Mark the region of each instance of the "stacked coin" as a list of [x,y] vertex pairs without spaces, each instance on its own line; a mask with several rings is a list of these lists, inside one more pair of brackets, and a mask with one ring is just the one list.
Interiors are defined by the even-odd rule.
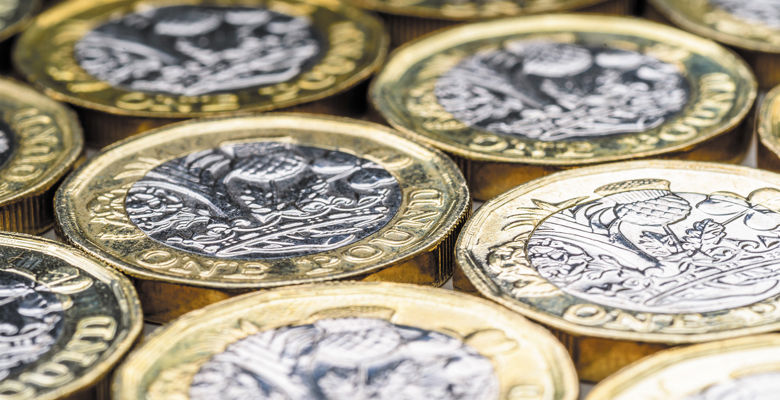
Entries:
[[20,39],[14,54],[15,67],[29,80],[52,97],[76,105],[82,117],[88,142],[99,148],[128,136],[179,119],[273,110],[310,103],[331,95],[342,94],[341,99],[307,105],[303,110],[350,115],[360,114],[365,104],[362,94],[345,92],[368,77],[380,64],[388,46],[381,24],[374,18],[339,2],[282,0],[252,3],[240,0],[224,1],[100,0],[64,2],[42,14]]
[[458,266],[481,294],[554,329],[570,351],[582,380],[598,381],[632,361],[669,346],[775,331],[780,327],[780,263],[780,175],[747,168],[707,163],[672,161],[636,161],[560,172],[518,187],[484,204],[465,226],[456,247]]
[[66,240],[133,277],[142,298],[146,320],[163,322],[188,311],[248,290],[338,279],[397,281],[440,286],[452,275],[452,251],[456,235],[470,208],[468,189],[455,164],[437,151],[413,143],[380,126],[332,117],[279,114],[275,115],[186,122],[143,134],[107,149],[70,176],[57,193],[56,208],[60,231]]
[[773,1],[709,0],[682,1],[664,0],[649,0],[653,7],[648,9],[651,18],[663,21],[668,21],[694,33],[733,46],[745,57],[753,68],[763,88],[770,88],[780,83],[780,3]]
[[711,161],[740,162],[750,141],[749,126],[741,125],[751,108],[756,94],[755,80],[747,65],[731,52],[713,42],[662,25],[617,17],[571,15],[528,17],[472,24],[454,28],[415,42],[396,52],[374,81],[370,93],[374,106],[391,125],[423,142],[436,146],[452,155],[463,168],[475,199],[487,200],[523,182],[563,169],[611,161],[659,156]]
[[426,398],[476,400],[511,399],[550,399],[575,400],[577,395],[576,375],[563,347],[548,332],[500,306],[450,291],[384,283],[352,283],[311,285],[251,294],[213,305],[175,321],[134,352],[115,376],[113,391],[114,399],[215,399],[283,398],[290,399],[422,399]]

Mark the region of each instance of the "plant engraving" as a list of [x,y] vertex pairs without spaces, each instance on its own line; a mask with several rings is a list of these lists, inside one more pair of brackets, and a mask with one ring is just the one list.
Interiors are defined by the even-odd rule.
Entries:
[[271,85],[291,80],[312,66],[324,50],[320,36],[306,18],[290,16],[262,8],[236,7],[216,7],[180,5],[148,9],[129,14],[107,22],[89,32],[75,44],[75,57],[80,66],[92,76],[116,86],[135,91],[191,96],[233,91],[247,88]]
[[168,161],[152,169],[129,189],[124,207],[130,220],[148,236],[168,246],[199,254],[221,258],[248,259],[286,257],[313,254],[351,244],[381,229],[395,216],[402,198],[397,179],[379,164],[339,151],[273,142],[255,142],[227,145]]
[[256,333],[235,342],[206,362],[194,376],[188,392],[192,400],[264,398],[273,399],[491,399],[498,398],[498,382],[491,362],[472,348],[456,338],[440,333],[391,323],[381,319],[367,318],[336,318],[318,320],[312,324],[279,328]]
[[435,93],[439,104],[459,121],[469,126],[494,133],[542,141],[555,141],[642,132],[658,127],[682,110],[688,101],[690,89],[679,68],[647,54],[607,47],[539,40],[514,40],[505,42],[497,49],[484,50],[466,58],[440,76],[435,84]]

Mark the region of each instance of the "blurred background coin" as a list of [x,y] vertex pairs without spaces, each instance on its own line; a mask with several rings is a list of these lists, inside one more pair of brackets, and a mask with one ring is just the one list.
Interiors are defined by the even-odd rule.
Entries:
[[564,14],[515,18],[470,24],[446,30],[414,42],[395,52],[371,86],[370,97],[377,110],[390,124],[405,133],[450,153],[462,167],[475,199],[485,200],[519,184],[562,169],[620,160],[661,156],[727,162],[741,162],[749,143],[752,127],[742,125],[756,97],[756,82],[747,65],[733,53],[714,42],[663,25],[629,18]]
[[[365,111],[365,91],[348,91],[369,76],[383,62],[388,40],[379,20],[341,2],[280,0],[249,3],[241,0],[216,1],[108,0],[75,0],[62,3],[43,13],[20,38],[14,54],[15,67],[28,80],[51,96],[77,106],[91,146],[103,146],[130,135],[179,119],[273,110],[308,104],[302,110],[360,116]],[[334,95],[321,103],[315,101]]]

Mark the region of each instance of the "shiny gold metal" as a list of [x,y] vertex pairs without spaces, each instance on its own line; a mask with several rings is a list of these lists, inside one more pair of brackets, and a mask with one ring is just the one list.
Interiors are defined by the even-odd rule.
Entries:
[[[457,398],[482,399],[576,399],[578,387],[574,370],[564,348],[547,331],[504,308],[473,297],[446,290],[390,283],[338,283],[300,286],[249,294],[222,302],[191,313],[171,323],[131,354],[115,376],[112,392],[115,399],[198,399],[222,385],[232,388],[222,392],[221,399],[265,397],[270,393],[285,393],[288,398],[298,399],[367,397],[373,392],[372,398],[414,398],[428,394]],[[339,373],[307,379],[312,365]],[[237,388],[243,376],[271,385]]]
[[[756,97],[756,82],[745,62],[718,44],[667,26],[629,18],[559,14],[516,18],[459,26],[410,43],[396,51],[369,89],[372,103],[390,124],[404,133],[448,152],[461,165],[475,199],[485,200],[526,181],[572,167],[637,158],[662,157],[729,162],[740,161],[750,140],[742,124]],[[655,86],[648,70],[676,81],[677,89]],[[614,93],[646,96],[634,104]],[[517,57],[534,57],[531,68],[517,61]],[[645,72],[627,76],[625,71],[634,68]],[[577,86],[601,81],[592,89]],[[659,106],[671,110],[661,117]],[[471,68],[483,68],[459,77]],[[481,121],[494,121],[488,126],[480,126]],[[554,46],[565,47],[566,51],[553,50]]]
[[0,79],[0,92],[5,93],[0,100],[0,230],[30,233],[40,233],[49,229],[53,223],[53,213],[52,200],[56,186],[65,175],[70,172],[82,152],[83,144],[82,132],[75,115],[64,106],[42,95],[23,84],[8,79]]
[[622,15],[632,14],[635,5],[633,0],[536,0],[519,2],[515,1],[492,0],[483,2],[462,2],[446,0],[351,0],[355,5],[368,10],[379,12],[389,32],[391,45],[395,47],[436,30],[455,25],[462,22],[504,17],[576,10],[586,12]]
[[780,103],[779,98],[780,92],[780,88],[775,88],[765,95],[761,103],[758,113],[756,128],[758,136],[758,143],[757,164],[759,168],[775,171],[780,171]]
[[[155,130],[113,146],[86,163],[62,185],[55,199],[58,227],[66,240],[133,277],[148,321],[167,321],[190,310],[247,291],[296,284],[340,279],[394,281],[440,286],[452,275],[452,251],[456,236],[470,208],[468,189],[456,165],[439,152],[412,142],[381,126],[347,119],[301,114],[271,114],[260,116],[186,122]],[[188,155],[191,160],[174,165]],[[215,154],[198,153],[209,150]]]
[[670,346],[776,331],[780,326],[780,295],[776,261],[780,245],[780,175],[750,168],[698,162],[653,160],[615,163],[560,172],[522,185],[484,204],[465,225],[456,245],[456,263],[479,293],[551,328],[569,349],[582,380],[599,381],[620,368],[647,355]]
[[780,21],[777,17],[779,10],[775,4],[763,2],[745,2],[729,0],[695,0],[685,1],[663,0],[650,0],[648,10],[651,18],[671,23],[695,34],[721,42],[737,49],[753,68],[761,87],[768,89],[780,84]]
[[588,396],[586,400],[623,400],[636,399],[659,400],[707,400],[739,398],[744,399],[771,399],[777,396],[778,384],[780,380],[780,334],[768,334],[714,342],[664,351],[643,360],[624,369],[597,385]]
[[114,270],[99,263],[76,250],[53,241],[20,234],[1,233],[0,238],[0,252],[3,262],[0,272],[0,308],[3,318],[3,350],[0,354],[0,392],[3,398],[47,400],[107,398],[107,377],[115,366],[131,348],[142,329],[140,304],[130,281]]
[[16,34],[26,27],[33,15],[41,6],[41,0],[2,0],[0,3],[0,41],[4,41]]
[[[88,142],[93,146],[103,146],[131,135],[175,121],[195,117],[222,116],[282,109],[357,115],[365,108],[365,86],[357,85],[367,78],[381,65],[387,50],[388,40],[381,24],[377,19],[343,3],[330,1],[266,0],[259,1],[233,0],[76,0],[62,3],[42,13],[20,38],[14,53],[14,66],[24,77],[53,98],[75,105],[81,114]],[[197,15],[205,20],[188,23],[191,29],[168,28],[150,31],[163,33],[148,33],[149,29],[141,27],[134,31],[140,37],[115,46],[120,52],[113,55],[109,39],[94,40],[81,51],[76,51],[84,38],[106,24],[133,13],[143,13],[173,6],[201,8],[210,7],[205,14],[221,8],[226,15],[236,8],[266,10],[298,21],[295,29],[311,29],[310,40],[318,43],[316,51],[290,38],[267,42],[273,47],[267,55],[258,44],[270,31],[260,30],[265,17],[250,19],[235,17],[230,28],[239,32],[255,32],[248,39],[222,40],[214,32],[198,33],[214,21],[203,15]],[[176,79],[181,73],[163,74],[164,70],[174,68],[186,69],[194,65],[199,69],[194,74],[203,88],[194,91],[192,82],[183,82],[184,87],[155,86],[159,80]],[[79,57],[96,57],[89,65],[96,70],[117,69],[103,72],[109,79],[123,80],[116,84],[98,78],[86,70]],[[290,55],[270,53],[287,50],[291,43],[302,46],[293,50],[314,53],[295,62],[289,61]],[[146,79],[145,86],[133,86],[138,79]],[[249,31],[240,26],[256,22]],[[180,65],[178,58],[192,58]],[[89,46],[102,46],[99,53]],[[218,74],[236,74],[232,79]],[[232,85],[241,77],[241,84]]]

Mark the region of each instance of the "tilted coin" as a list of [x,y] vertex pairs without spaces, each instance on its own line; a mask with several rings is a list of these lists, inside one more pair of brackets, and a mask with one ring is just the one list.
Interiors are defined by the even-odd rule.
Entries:
[[[387,40],[381,24],[377,19],[343,3],[330,1],[262,0],[251,3],[243,0],[77,0],[64,3],[42,14],[20,38],[14,54],[15,65],[24,76],[51,96],[80,107],[89,143],[103,145],[176,119],[273,110],[309,103],[303,110],[349,114],[365,108],[364,96],[345,92],[369,76],[381,63],[387,48]],[[339,97],[312,103],[333,94]]]
[[52,201],[56,185],[72,168],[82,153],[83,145],[82,132],[75,115],[64,106],[15,81],[0,79],[0,126],[0,230],[30,233],[40,233],[50,228],[54,219]]
[[780,87],[776,87],[764,96],[758,111],[757,116],[756,128],[758,136],[758,143],[757,164],[759,168],[775,171],[780,171],[780,103],[779,99],[780,91]]
[[631,14],[636,5],[634,0],[532,0],[528,1],[508,0],[463,1],[453,0],[349,0],[354,4],[365,9],[379,12],[389,32],[392,46],[396,47],[408,41],[441,28],[452,26],[460,22],[465,21],[574,10],[614,14]]
[[582,379],[597,381],[630,362],[668,346],[774,331],[780,328],[780,194],[780,175],[750,168],[688,161],[638,161],[603,165],[562,172],[524,184],[484,204],[464,228],[456,246],[457,265],[480,293],[554,329],[570,350]]
[[436,399],[491,400],[504,399],[575,400],[578,390],[575,372],[563,346],[547,331],[504,308],[470,296],[446,290],[387,283],[353,283],[309,285],[250,294],[225,301],[191,313],[171,323],[131,355],[115,376],[112,389],[115,399],[214,399],[283,398],[292,400],[315,399]]
[[138,299],[130,281],[114,270],[102,265],[78,251],[53,241],[18,234],[0,233],[0,312],[0,397],[4,399],[33,400],[98,398],[100,394],[107,394],[108,382],[104,379],[130,348],[142,329],[142,319]]
[[41,7],[40,0],[0,0],[0,41],[4,41],[8,39],[12,36],[20,32],[29,22],[34,13]]
[[756,95],[756,83],[747,65],[731,52],[712,42],[660,24],[619,17],[571,15],[546,15],[462,25],[419,40],[394,53],[372,85],[371,100],[382,115],[397,129],[451,153],[462,166],[475,199],[486,200],[516,185],[561,169],[611,161],[657,156],[734,162],[742,159],[750,138],[740,124],[750,109]]
[[634,364],[596,386],[587,398],[589,400],[635,400],[639,399],[654,400],[769,400],[776,399],[780,390],[780,334],[769,334],[721,341],[665,351]]
[[736,0],[695,0],[691,1],[651,0],[652,7],[647,7],[651,18],[668,21],[696,34],[736,47],[753,68],[762,88],[770,88],[780,83],[780,20],[780,2],[776,0],[746,1]]
[[147,320],[162,321],[240,292],[278,286],[339,279],[396,281],[441,286],[451,276],[454,240],[470,207],[468,189],[456,165],[439,152],[412,142],[379,125],[333,117],[281,114],[189,122],[155,130],[107,149],[68,178],[55,198],[58,225],[67,240],[135,278]]

